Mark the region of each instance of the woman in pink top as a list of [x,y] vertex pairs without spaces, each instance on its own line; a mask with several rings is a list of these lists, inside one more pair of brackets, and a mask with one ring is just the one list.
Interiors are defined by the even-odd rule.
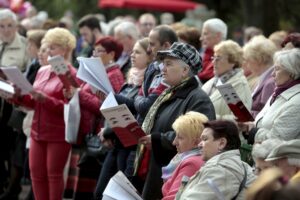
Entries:
[[164,184],[162,188],[163,200],[173,200],[182,182],[185,178],[183,177],[190,177],[194,175],[200,168],[204,163],[201,156],[200,149],[196,147],[200,141],[200,137],[202,132],[204,128],[203,123],[207,122],[208,118],[204,115],[200,113],[192,111],[190,111],[185,114],[177,118],[173,124],[172,127],[176,133],[176,136],[173,142],[177,149],[177,153],[167,166],[162,168],[162,177],[164,181]]
[[[34,111],[31,130],[31,138],[29,154],[29,162],[32,184],[35,200],[61,200],[63,196],[64,185],[63,174],[63,170],[67,161],[71,147],[65,140],[65,126],[63,116],[63,108],[66,101],[63,93],[64,85],[59,77],[54,72],[50,65],[45,65],[40,68],[36,76],[33,86],[33,91],[29,94],[24,95],[16,94],[14,102]],[[64,57],[64,62],[69,68],[72,78],[80,85],[80,81],[76,79],[76,69],[70,64],[70,60],[72,51],[75,47],[76,39],[68,30],[61,28],[55,28],[47,31],[42,41],[42,50],[46,47],[46,54],[51,57],[59,55]]]

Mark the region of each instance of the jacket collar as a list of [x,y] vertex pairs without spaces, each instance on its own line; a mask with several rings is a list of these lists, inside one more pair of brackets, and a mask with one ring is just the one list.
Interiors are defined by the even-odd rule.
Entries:
[[[21,48],[24,44],[24,42],[22,42],[22,36],[20,36],[17,32],[14,39],[10,44],[8,44],[6,48],[13,49],[17,49]],[[3,42],[1,42],[1,45],[3,45]]]
[[287,101],[295,95],[299,93],[300,93],[300,84],[297,84],[292,87],[288,89],[279,95],[282,96],[286,101],[287,99]]
[[195,77],[191,77],[184,86],[180,88],[176,91],[175,92],[173,96],[173,98],[183,98],[183,99],[187,97],[190,92],[196,88],[199,87],[199,84]]
[[237,148],[237,150],[229,150],[214,156],[207,161],[206,163],[209,164],[209,163],[212,164],[217,164],[221,161],[225,159],[233,159],[240,158],[240,152]]

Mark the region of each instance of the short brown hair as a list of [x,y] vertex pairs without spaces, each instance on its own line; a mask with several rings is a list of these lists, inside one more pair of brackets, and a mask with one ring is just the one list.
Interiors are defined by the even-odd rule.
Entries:
[[29,30],[27,33],[27,37],[28,41],[33,42],[39,49],[41,45],[41,42],[47,31],[46,31],[42,29],[37,29],[35,30]]
[[225,151],[239,149],[241,145],[241,141],[240,141],[238,128],[234,122],[227,120],[214,120],[212,121],[211,121],[204,123],[204,127],[207,128],[209,128],[213,130],[213,135],[214,139],[225,138],[227,141],[227,143],[224,149]]

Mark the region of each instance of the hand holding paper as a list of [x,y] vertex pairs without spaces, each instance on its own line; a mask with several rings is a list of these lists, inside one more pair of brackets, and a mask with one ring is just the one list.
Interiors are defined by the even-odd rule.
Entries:
[[103,103],[100,109],[101,112],[107,121],[108,123],[114,131],[121,142],[124,146],[125,147],[136,145],[141,137],[146,136],[146,135],[139,126],[136,120],[125,104],[119,105],[118,104],[113,94],[109,92],[109,94]]
[[106,96],[109,92],[113,92],[113,88],[112,87],[105,68],[103,64],[99,58],[90,58],[78,57],[77,59],[80,65],[77,73],[77,77],[82,80],[86,82],[90,85],[98,90],[102,91]]
[[64,85],[65,88],[69,89],[72,87],[78,88],[79,86],[75,79],[72,76],[69,68],[65,63],[65,61],[63,57],[59,55],[58,55],[56,56],[55,56],[48,58],[48,61],[52,68],[53,72],[55,72],[55,74],[57,74],[61,81]]

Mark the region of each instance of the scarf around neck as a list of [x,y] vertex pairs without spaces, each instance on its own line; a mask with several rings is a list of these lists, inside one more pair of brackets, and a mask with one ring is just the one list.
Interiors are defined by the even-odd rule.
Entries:
[[144,78],[144,75],[146,68],[142,69],[138,69],[138,68],[133,67],[131,68],[130,69],[128,73],[127,80],[128,84],[132,84],[137,86],[141,86],[143,82]]
[[290,88],[297,84],[300,84],[300,79],[297,79],[281,85],[280,86],[276,86],[272,95],[272,97],[270,101],[270,105],[272,105],[278,96],[285,91]]
[[186,78],[188,79],[183,80],[179,85],[166,89],[156,100],[150,108],[148,112],[142,125],[142,128],[143,130],[147,135],[150,134],[154,124],[155,118],[156,115],[159,108],[162,104],[170,99],[175,91],[182,87],[187,83],[190,78]]
[[177,167],[182,161],[192,156],[197,156],[195,155],[201,156],[199,147],[194,149],[181,153],[176,154],[172,159],[168,165],[164,167],[162,167],[162,178],[164,181],[164,182],[168,180],[170,178]]
[[233,68],[233,69],[227,72],[226,72],[220,76],[215,79],[220,79],[220,80],[223,84],[225,83],[234,76],[240,71],[242,70],[239,68]]

